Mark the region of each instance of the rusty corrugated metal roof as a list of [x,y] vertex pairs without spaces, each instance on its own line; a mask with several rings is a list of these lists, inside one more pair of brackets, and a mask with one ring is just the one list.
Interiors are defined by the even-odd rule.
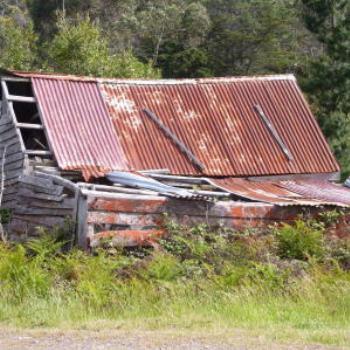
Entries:
[[321,206],[326,205],[346,207],[350,207],[350,190],[342,186],[336,185],[324,180],[323,181],[315,180],[281,181],[265,181],[261,182],[235,178],[227,178],[223,179],[209,179],[210,183],[239,197],[245,198],[254,201],[264,202],[272,204],[276,204],[282,206],[294,205],[311,206]]
[[73,170],[81,170],[86,178],[93,176],[98,177],[113,169],[127,169],[126,162],[113,126],[105,105],[101,97],[99,89],[95,83],[87,82],[77,82],[36,78],[33,81],[33,87],[43,119],[50,146],[53,150],[58,163],[62,169]]
[[[26,74],[31,78],[49,137],[49,142],[62,169],[82,169],[95,175],[107,169],[130,171],[152,169],[169,169],[172,174],[216,176],[255,176],[279,174],[324,173],[338,172],[339,168],[293,76],[194,79],[149,81],[145,80],[109,80],[63,76],[45,76],[41,74]],[[202,174],[155,123],[146,116],[142,109],[151,110],[166,127],[170,129],[205,166]],[[264,123],[253,108],[258,104],[271,121],[282,140],[293,156],[293,160],[288,160]]]
[[[171,83],[102,83],[101,88],[108,107],[130,166],[137,170],[146,169],[167,168],[176,174],[198,174],[198,172],[156,125],[147,119],[142,111],[145,107],[150,110],[171,130],[182,140],[205,167],[204,174],[210,176],[237,176],[297,173],[318,173],[339,171],[338,166],[294,79],[287,75],[284,80],[281,76],[275,78],[212,79]],[[254,109],[254,105],[259,105],[271,121],[293,156],[293,160],[288,160]]]
[[326,181],[316,180],[305,180],[301,181],[284,181],[280,183],[280,186],[288,190],[298,194],[303,197],[315,198],[321,201],[327,202],[331,202],[340,203],[350,206],[350,189],[344,186],[331,183]]

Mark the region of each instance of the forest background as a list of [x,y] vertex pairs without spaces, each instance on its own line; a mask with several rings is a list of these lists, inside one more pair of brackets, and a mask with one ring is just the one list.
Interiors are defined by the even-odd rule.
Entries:
[[6,69],[35,70],[97,76],[134,78],[141,77],[183,78],[290,73],[295,74],[308,98],[321,126],[343,169],[343,177],[348,176],[350,168],[350,0],[0,0],[0,67]]

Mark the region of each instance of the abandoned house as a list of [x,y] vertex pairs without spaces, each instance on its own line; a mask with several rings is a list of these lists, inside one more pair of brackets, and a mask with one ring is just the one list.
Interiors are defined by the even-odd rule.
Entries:
[[127,80],[97,79],[71,76],[3,71],[1,81],[0,152],[1,159],[2,207],[11,209],[12,214],[7,229],[13,239],[20,239],[33,235],[37,226],[50,227],[63,224],[68,216],[75,224],[76,243],[84,247],[95,244],[99,237],[111,237],[121,244],[131,245],[146,241],[152,235],[162,234],[163,213],[183,224],[206,223],[240,229],[244,227],[260,227],[276,221],[293,219],[300,213],[350,206],[350,189],[335,183],[339,178],[340,169],[294,77],[290,75],[255,77],[170,80]]

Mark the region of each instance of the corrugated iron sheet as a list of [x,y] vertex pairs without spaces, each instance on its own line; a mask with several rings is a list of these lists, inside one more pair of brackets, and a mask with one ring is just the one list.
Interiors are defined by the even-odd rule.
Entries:
[[266,181],[262,182],[252,181],[246,179],[228,178],[223,179],[209,179],[210,183],[237,196],[251,200],[284,206],[291,205],[314,206],[331,205],[343,207],[350,207],[350,189],[330,183],[326,181],[309,180],[295,181]]
[[[205,80],[188,82],[155,84],[142,82],[106,83],[101,84],[102,93],[114,122],[119,139],[131,168],[136,170],[147,169],[167,168],[174,174],[195,175],[199,173],[188,160],[162,132],[142,111],[145,108],[151,110],[189,149],[205,167],[203,174],[209,176],[247,176],[275,174],[334,172],[340,170],[294,79],[288,76],[283,81],[282,77],[261,79]],[[254,108],[258,104],[274,125],[281,138],[290,151],[294,159],[289,162]]]
[[86,178],[102,176],[108,171],[115,169],[128,169],[126,162],[112,123],[100,94],[98,87],[94,82],[65,81],[58,79],[48,79],[34,78],[33,87],[40,109],[50,145],[60,167],[67,170],[81,170]]
[[291,181],[281,182],[280,186],[288,190],[298,194],[304,197],[314,198],[326,202],[332,202],[341,203],[350,206],[350,189],[344,186],[331,183],[330,182],[314,180],[304,180],[302,181]]
[[[255,176],[279,174],[318,173],[339,172],[339,167],[330,150],[293,77],[289,76],[243,78],[229,78],[169,81],[119,80],[97,80],[72,77],[32,75],[33,86],[41,110],[51,146],[62,169],[82,169],[95,176],[111,169],[125,171],[153,169],[169,169],[172,174],[216,176]],[[179,138],[204,166],[204,172],[200,172],[177,147],[142,110],[146,108],[150,110]],[[293,160],[288,160],[255,110],[254,105],[259,105],[271,121],[293,156]]]

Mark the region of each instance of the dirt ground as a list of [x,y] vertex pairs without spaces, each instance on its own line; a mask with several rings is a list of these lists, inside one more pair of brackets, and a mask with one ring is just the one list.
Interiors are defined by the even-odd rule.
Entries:
[[245,332],[234,331],[230,334],[182,334],[160,331],[136,331],[132,332],[118,331],[54,331],[34,330],[32,331],[0,330],[0,350],[7,350],[99,350],[124,350],[128,349],[139,350],[207,350],[254,350],[258,349],[279,350],[331,350],[329,349],[339,350],[344,348],[318,345],[286,344],[276,343],[259,336],[247,336]]

